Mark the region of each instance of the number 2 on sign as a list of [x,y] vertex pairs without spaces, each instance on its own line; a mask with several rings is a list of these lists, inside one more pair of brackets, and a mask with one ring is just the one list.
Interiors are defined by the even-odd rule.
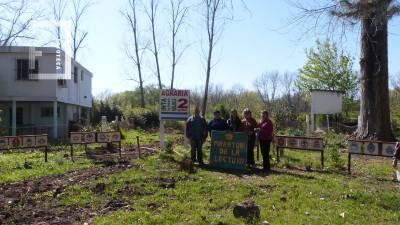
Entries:
[[181,109],[186,109],[189,107],[186,105],[188,102],[188,100],[186,99],[179,99],[178,102],[184,102],[182,103],[178,106],[179,109],[183,108]]

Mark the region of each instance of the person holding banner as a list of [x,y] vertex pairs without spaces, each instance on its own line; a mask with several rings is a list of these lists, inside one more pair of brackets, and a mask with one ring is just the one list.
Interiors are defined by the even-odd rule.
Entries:
[[243,115],[245,119],[242,120],[238,131],[243,132],[248,134],[247,151],[247,163],[245,163],[249,166],[252,165],[252,168],[255,168],[254,152],[255,140],[255,133],[254,131],[257,127],[257,122],[253,117],[252,119],[251,111],[247,108],[243,110]]
[[227,122],[229,131],[232,132],[238,132],[239,126],[240,128],[241,121],[237,115],[237,111],[234,109],[231,110],[230,118]]
[[272,135],[273,131],[273,124],[271,120],[269,118],[268,113],[265,109],[261,111],[261,116],[262,118],[258,126],[255,130],[256,133],[258,130],[258,138],[260,142],[261,152],[261,153],[263,157],[263,170],[265,171],[269,171],[270,169],[270,158],[269,160],[270,145],[273,139]]
[[220,112],[219,110],[215,110],[214,113],[214,118],[210,120],[207,126],[207,129],[210,133],[210,137],[211,135],[213,130],[220,131],[228,131],[228,125],[226,120],[220,117]]
[[207,127],[207,123],[204,117],[200,115],[200,111],[199,107],[195,107],[194,110],[194,116],[188,118],[187,122],[186,123],[186,136],[191,144],[191,159],[194,163],[196,160],[196,150],[197,152],[197,157],[199,164],[200,165],[204,165],[203,159],[202,156],[202,145],[205,141],[208,135]]

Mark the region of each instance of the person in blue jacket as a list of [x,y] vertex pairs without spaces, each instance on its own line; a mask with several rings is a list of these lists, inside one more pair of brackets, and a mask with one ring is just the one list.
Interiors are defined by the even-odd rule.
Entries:
[[210,138],[212,133],[213,130],[220,131],[227,131],[229,130],[227,122],[225,119],[221,118],[219,110],[215,110],[214,113],[214,118],[210,120],[207,126],[207,129],[210,133]]

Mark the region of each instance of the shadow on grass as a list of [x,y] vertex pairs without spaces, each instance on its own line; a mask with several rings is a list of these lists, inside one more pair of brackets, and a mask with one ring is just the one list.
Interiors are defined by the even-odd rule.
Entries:
[[208,165],[204,165],[206,166],[198,167],[206,171],[214,172],[212,171],[214,171],[223,173],[237,176],[241,178],[245,176],[254,175],[258,176],[263,177],[271,175],[290,175],[299,177],[307,179],[316,179],[312,176],[309,176],[301,174],[290,173],[289,171],[278,171],[276,170],[264,171],[260,169],[254,169],[238,170],[234,169],[216,168],[211,167]]

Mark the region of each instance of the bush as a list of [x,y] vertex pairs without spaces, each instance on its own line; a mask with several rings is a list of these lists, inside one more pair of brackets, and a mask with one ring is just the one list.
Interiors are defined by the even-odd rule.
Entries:
[[221,119],[222,118],[226,119],[226,120],[230,118],[230,111],[224,104],[220,103],[218,105],[214,107],[214,110],[219,110],[220,112]]
[[172,154],[173,152],[173,147],[174,139],[170,138],[169,137],[166,141],[165,146],[165,152],[168,154]]
[[184,125],[186,121],[165,121],[164,127],[168,127],[176,129],[180,129],[184,128],[185,125]]
[[274,115],[275,119],[275,124],[276,130],[283,130],[291,124],[289,123],[295,122],[299,115],[295,106],[290,104],[286,101],[282,100],[278,100],[275,107],[275,111]]
[[125,116],[129,117],[130,122],[135,128],[140,127],[142,128],[159,126],[159,112],[157,107],[152,107],[148,108],[129,108],[124,112]]
[[286,137],[287,136],[305,136],[305,133],[301,130],[297,128],[294,128],[290,127],[286,129],[284,133]]
[[127,137],[127,132],[119,127],[119,131],[121,132],[121,140],[125,140]]

